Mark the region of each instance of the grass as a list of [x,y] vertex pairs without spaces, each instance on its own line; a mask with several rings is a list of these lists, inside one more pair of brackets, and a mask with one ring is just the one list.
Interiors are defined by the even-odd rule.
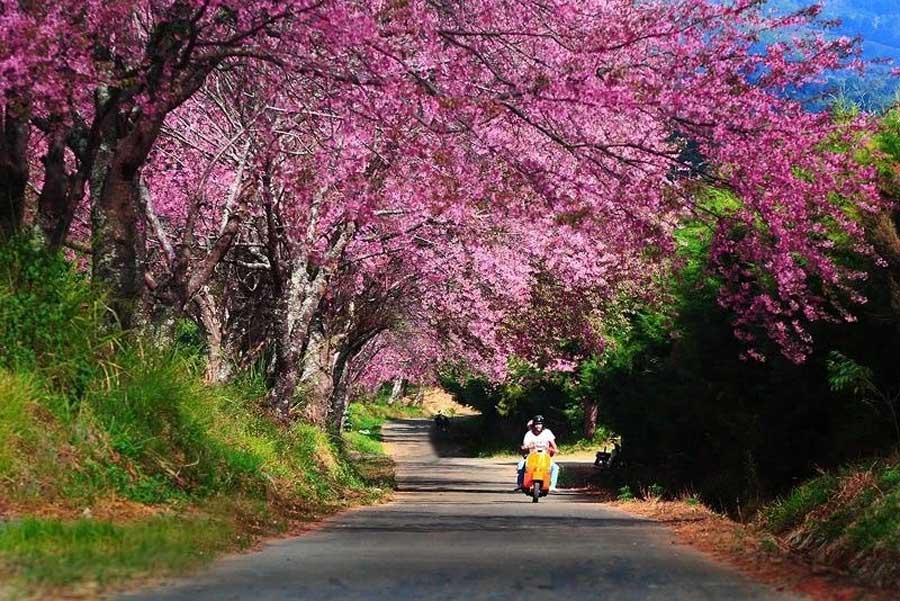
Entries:
[[783,532],[802,523],[806,516],[815,509],[828,501],[835,491],[839,483],[837,478],[831,475],[825,475],[803,484],[792,491],[790,495],[775,502],[763,511],[764,518],[767,524],[767,528],[774,532]]
[[88,581],[103,584],[146,573],[167,574],[182,572],[208,561],[210,557],[232,546],[235,532],[234,527],[225,520],[208,518],[157,517],[146,520],[124,524],[87,519],[72,521],[30,518],[0,525],[0,551],[6,564],[12,567],[20,578],[31,584],[54,588]]
[[812,553],[818,558],[832,563],[841,568],[848,569],[852,560],[852,570],[862,580],[877,586],[895,586],[900,580],[900,458],[895,457],[872,465],[849,467],[832,474],[824,474],[803,484],[762,511],[760,523],[769,532],[787,537],[797,550]]
[[[77,587],[105,586],[123,579],[186,570],[259,536],[283,530],[290,521],[311,518],[350,504],[370,502],[383,497],[391,483],[389,462],[368,460],[380,447],[378,436],[356,435],[347,443],[310,424],[278,425],[259,409],[266,389],[261,374],[248,372],[228,386],[209,386],[202,381],[203,364],[196,347],[174,343],[165,348],[136,334],[119,333],[106,321],[103,295],[60,257],[45,255],[25,240],[0,247],[0,510],[13,518],[0,522],[0,599],[9,590],[30,592],[60,588],[67,594]],[[415,409],[373,407],[359,412],[374,427],[393,416],[414,414]],[[96,517],[79,519],[85,512]]]

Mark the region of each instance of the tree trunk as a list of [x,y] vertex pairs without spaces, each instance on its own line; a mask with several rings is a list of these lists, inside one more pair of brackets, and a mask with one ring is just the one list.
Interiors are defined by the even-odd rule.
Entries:
[[225,383],[234,372],[230,354],[227,348],[225,329],[216,306],[215,300],[209,292],[205,290],[196,296],[195,303],[197,307],[200,320],[206,333],[208,352],[207,356],[206,381],[210,383]]
[[267,405],[288,420],[293,397],[299,377],[300,365],[310,338],[310,328],[336,268],[336,263],[355,233],[355,224],[348,223],[333,244],[312,280],[310,282],[306,261],[297,261],[292,265],[291,272],[285,287],[283,305],[279,319],[280,332],[275,385],[268,395]]
[[584,418],[583,425],[583,434],[585,438],[589,440],[593,439],[596,433],[598,418],[598,404],[594,398],[584,398],[583,403]]
[[405,390],[405,385],[406,383],[404,379],[399,377],[394,379],[391,393],[388,399],[388,404],[392,405],[401,398]]
[[[277,349],[274,367],[274,383],[267,396],[266,404],[282,418],[286,420],[291,418],[291,410],[297,385],[300,380],[301,364],[309,342],[309,329],[314,315],[313,311],[304,311],[304,307],[312,305],[312,291],[303,299],[295,293],[287,293],[288,298],[282,301],[282,308],[276,316]],[[296,280],[287,286],[299,285]],[[300,304],[299,310],[295,305]]]
[[48,247],[49,246],[56,230],[58,221],[64,212],[67,183],[67,177],[65,165],[65,145],[64,132],[57,131],[52,133],[48,141],[48,149],[42,160],[44,167],[44,182],[38,198],[38,206],[37,221]]
[[348,363],[350,358],[348,352],[340,352],[337,357],[335,364],[332,370],[332,388],[329,400],[329,409],[328,420],[329,424],[335,431],[340,432],[343,430],[346,419],[350,388]]
[[9,99],[0,124],[0,238],[9,237],[20,230],[24,217],[26,191],[29,174],[27,150],[30,131],[28,123],[28,107]]
[[93,270],[94,277],[108,286],[111,296],[111,305],[122,327],[128,329],[137,324],[144,284],[145,239],[139,222],[137,176],[114,158],[106,175],[100,196],[94,203],[92,209],[93,236],[92,240]]
[[[95,135],[78,126],[63,128],[57,123],[50,133],[47,152],[42,159],[44,167],[44,182],[38,198],[37,209],[37,223],[47,246],[52,251],[59,250],[67,239],[73,219],[85,195],[85,190],[97,149]],[[76,168],[72,173],[67,170],[65,157],[67,148],[72,150],[76,158]]]
[[90,157],[82,157],[78,160],[82,163],[73,174],[67,173],[65,164],[66,132],[56,132],[53,136],[46,154],[42,160],[44,167],[44,183],[38,198],[37,221],[47,246],[53,252],[62,247],[67,238],[76,211],[84,196],[86,175],[90,165]]
[[276,362],[274,383],[268,394],[267,404],[279,417],[286,420],[290,419],[294,396],[299,378],[299,358],[293,355],[283,357],[280,352]]
[[158,117],[141,119],[137,123],[123,126],[128,132],[122,137],[115,121],[124,121],[127,117],[121,116],[113,117],[103,126],[101,155],[105,146],[108,162],[99,159],[93,173],[96,179],[92,181],[93,271],[94,277],[108,286],[111,296],[111,304],[123,328],[132,328],[139,320],[144,289],[144,262],[146,248],[140,209],[140,170],[159,132],[161,122]]

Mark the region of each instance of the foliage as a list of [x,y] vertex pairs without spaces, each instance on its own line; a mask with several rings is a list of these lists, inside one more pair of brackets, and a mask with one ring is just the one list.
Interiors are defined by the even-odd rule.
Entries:
[[[0,351],[0,481],[4,505],[21,516],[31,513],[73,515],[87,508],[124,507],[125,514],[135,513],[127,523],[26,518],[0,523],[0,563],[18,579],[53,587],[82,581],[109,582],[149,571],[179,571],[203,561],[255,533],[276,529],[289,517],[306,516],[356,500],[378,499],[389,480],[363,478],[341,445],[319,428],[306,423],[278,424],[259,408],[266,384],[258,372],[241,373],[230,385],[209,385],[202,380],[202,361],[181,344],[167,350],[134,334],[115,334],[116,344],[95,344],[92,334],[75,326],[91,323],[102,297],[56,259],[36,256],[25,275],[15,272],[25,267],[4,263],[0,294],[4,308],[26,299],[38,309],[58,302],[73,327],[56,317],[0,325],[8,345]],[[43,356],[66,351],[83,369],[64,373]],[[143,518],[161,512],[168,517]]]
[[[4,143],[4,199],[0,230],[22,231],[29,218],[54,249],[70,238],[91,242],[94,274],[110,287],[110,301],[126,325],[143,298],[158,312],[183,313],[203,327],[214,378],[229,371],[216,364],[258,355],[274,357],[269,404],[290,416],[303,355],[315,332],[340,345],[328,369],[333,393],[313,400],[339,426],[350,388],[396,378],[425,379],[437,361],[463,358],[481,375],[501,379],[515,356],[543,369],[570,366],[604,350],[598,324],[624,296],[652,299],[677,245],[674,224],[699,204],[694,194],[714,181],[733,195],[737,206],[713,227],[708,266],[720,280],[717,301],[730,309],[743,349],[760,357],[766,342],[797,363],[811,354],[812,328],[860,306],[859,271],[835,258],[834,235],[868,256],[856,216],[884,208],[870,184],[873,173],[843,150],[864,140],[869,122],[862,114],[837,121],[786,95],[852,63],[856,41],[823,36],[817,8],[777,17],[756,0],[686,0],[525,2],[524,8],[493,0],[444,5],[422,0],[401,2],[201,1],[62,0],[5,4],[0,31],[0,101],[11,122]],[[73,216],[89,208],[95,218],[74,220]],[[124,169],[94,169],[106,160]]]
[[821,475],[798,486],[787,495],[763,509],[760,520],[761,525],[770,532],[784,536],[796,550],[815,554],[821,560],[846,568],[850,564],[858,578],[879,586],[896,586],[900,555],[900,468],[896,458],[874,464],[853,466]]
[[617,500],[621,502],[627,502],[637,499],[629,485],[623,485],[618,491]]
[[653,483],[644,490],[643,495],[645,499],[656,500],[660,500],[665,496],[666,492],[664,487],[656,483]]
[[71,403],[79,399],[92,379],[100,377],[106,365],[106,358],[113,350],[116,337],[104,325],[105,311],[104,297],[63,256],[48,253],[34,241],[23,237],[0,246],[0,368],[15,371],[39,372],[48,385]]
[[861,365],[837,351],[829,352],[827,363],[829,384],[832,390],[839,392],[850,391],[857,395],[871,392],[873,375],[872,370]]

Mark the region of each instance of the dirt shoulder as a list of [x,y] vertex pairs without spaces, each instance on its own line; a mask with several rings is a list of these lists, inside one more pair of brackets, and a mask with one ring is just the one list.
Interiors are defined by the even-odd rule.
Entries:
[[827,601],[888,600],[897,598],[896,591],[878,590],[855,584],[849,575],[825,566],[816,564],[790,551],[786,545],[776,538],[751,526],[741,524],[701,506],[678,501],[630,501],[605,503],[610,506],[666,524],[674,533],[679,542],[695,548],[741,571],[751,577],[781,590],[788,590],[805,595],[812,599]]

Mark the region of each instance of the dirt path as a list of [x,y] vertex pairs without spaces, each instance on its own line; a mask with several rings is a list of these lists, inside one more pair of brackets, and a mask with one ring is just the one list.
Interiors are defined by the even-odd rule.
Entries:
[[165,588],[126,597],[132,601],[223,601],[244,599],[252,601],[390,599],[466,600],[536,598],[630,600],[777,599],[793,598],[751,582],[730,569],[717,565],[691,549],[674,544],[671,532],[656,523],[601,506],[590,498],[563,492],[534,505],[523,495],[509,492],[514,482],[514,462],[438,457],[429,441],[429,421],[409,420],[389,425],[383,430],[397,460],[399,489],[394,501],[386,505],[350,512],[327,521],[322,528],[308,535],[274,542],[256,553],[227,558],[194,579]]

